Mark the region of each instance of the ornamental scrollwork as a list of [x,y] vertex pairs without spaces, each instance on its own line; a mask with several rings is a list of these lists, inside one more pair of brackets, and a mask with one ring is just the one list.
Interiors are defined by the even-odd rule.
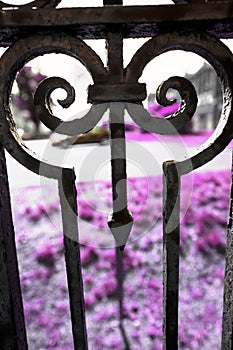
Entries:
[[[200,166],[215,157],[231,141],[233,128],[232,103],[233,80],[231,74],[233,60],[231,51],[219,40],[207,33],[194,33],[190,30],[180,32],[162,33],[147,41],[135,54],[126,68],[118,67],[119,77],[111,67],[105,68],[99,56],[82,40],[66,34],[54,34],[38,35],[21,39],[11,46],[1,58],[0,73],[0,140],[7,150],[20,162],[26,167],[41,175],[57,178],[58,168],[51,166],[37,157],[25,147],[16,130],[11,113],[9,102],[12,85],[18,71],[30,60],[40,55],[51,53],[62,53],[73,57],[81,62],[91,74],[93,82],[88,91],[88,99],[93,105],[83,118],[68,121],[64,121],[54,116],[50,106],[50,95],[57,87],[66,90],[67,97],[63,100],[58,102],[62,107],[67,108],[74,102],[75,94],[73,87],[64,79],[57,77],[46,78],[39,86],[34,97],[36,112],[41,121],[50,129],[59,133],[72,136],[87,132],[93,128],[101,119],[106,110],[110,109],[110,124],[112,143],[112,152],[117,159],[119,147],[114,140],[121,134],[121,147],[124,151],[124,113],[126,109],[134,122],[149,132],[160,134],[170,133],[183,127],[193,117],[197,104],[197,98],[195,90],[191,83],[186,79],[181,77],[171,77],[160,85],[157,91],[157,101],[164,106],[170,105],[176,102],[167,99],[166,95],[169,88],[176,89],[181,97],[181,104],[177,111],[166,118],[153,117],[143,106],[142,102],[146,95],[146,85],[138,82],[146,65],[155,57],[170,50],[181,50],[194,52],[204,58],[213,66],[221,80],[223,99],[222,115],[218,125],[211,139],[199,149],[199,153],[190,158],[177,163],[180,174],[186,173]],[[132,218],[127,209],[127,202],[126,195],[122,195],[122,204],[117,206],[119,214],[112,222],[117,226],[116,218],[117,217],[123,224],[131,226]],[[122,169],[122,179],[119,175],[119,181],[126,178],[125,160],[118,164]],[[115,203],[117,198],[117,180],[114,184]],[[114,38],[109,49],[114,51]],[[117,38],[117,48],[120,42],[119,34]],[[113,105],[117,102],[117,106]]]
[[[109,56],[108,67],[106,68],[98,55],[83,40],[63,33],[39,34],[22,38],[7,49],[0,60],[0,142],[18,162],[35,173],[58,180],[63,222],[68,282],[71,304],[71,314],[75,349],[80,349],[80,343],[83,349],[87,349],[84,302],[80,257],[77,248],[78,233],[76,217],[77,211],[75,176],[74,170],[52,165],[39,158],[27,148],[17,133],[10,106],[10,96],[16,75],[30,60],[44,54],[57,53],[68,55],[80,61],[92,75],[93,85],[89,87],[88,100],[93,105],[84,117],[68,121],[62,121],[53,114],[50,104],[51,93],[58,88],[62,88],[67,94],[66,98],[57,102],[66,109],[75,101],[75,93],[73,87],[64,79],[57,77],[48,78],[41,82],[35,94],[35,109],[41,121],[53,131],[72,136],[89,131],[98,123],[107,109],[109,110],[111,149],[113,212],[108,223],[116,242],[117,247],[123,250],[133,225],[133,216],[127,208],[127,187],[125,133],[125,122],[124,117],[126,109],[136,124],[150,132],[164,134],[182,128],[194,115],[197,104],[196,91],[190,82],[180,77],[172,77],[160,85],[157,91],[157,101],[164,106],[176,103],[167,99],[167,91],[171,88],[177,90],[181,98],[181,104],[176,112],[164,119],[154,117],[143,107],[142,102],[146,96],[146,85],[138,82],[144,68],[154,57],[171,50],[181,50],[193,52],[204,58],[213,66],[221,81],[223,100],[222,114],[218,126],[210,139],[199,149],[197,154],[188,159],[178,162],[173,161],[165,163],[164,172],[168,184],[165,196],[164,245],[168,252],[173,254],[174,259],[167,263],[167,255],[163,255],[165,268],[171,272],[164,285],[165,295],[164,309],[174,316],[175,326],[172,319],[164,319],[168,330],[170,323],[175,345],[177,341],[177,307],[171,312],[170,305],[178,305],[179,221],[179,184],[180,176],[187,173],[211,160],[225,148],[233,138],[233,108],[232,104],[233,80],[232,74],[233,58],[231,51],[218,39],[207,33],[188,29],[181,31],[161,33],[146,42],[135,54],[126,68],[123,67],[123,35],[118,32],[107,37]],[[117,248],[119,290],[123,290],[122,266],[123,262],[121,254]],[[124,340],[126,337],[123,324],[123,293],[120,293],[120,327]],[[59,1],[43,1],[44,6],[56,6]],[[38,6],[40,1],[33,1],[30,6]],[[167,231],[168,225],[172,217],[171,230]],[[172,241],[170,245],[166,246],[170,236]],[[166,197],[170,194],[172,198],[169,202]],[[174,275],[177,280],[174,284]]]
[[[195,53],[208,61],[215,70],[221,82],[221,87],[223,98],[223,104],[221,116],[218,124],[210,139],[203,145],[199,148],[198,153],[188,159],[177,163],[180,174],[185,174],[199,167],[208,162],[216,156],[228,145],[232,138],[233,122],[233,109],[232,102],[233,82],[232,73],[233,55],[227,46],[215,37],[205,32],[198,32],[189,28],[185,30],[160,34],[147,41],[135,54],[126,69],[126,81],[131,82],[138,81],[147,63],[157,56],[165,52],[172,50],[181,50]],[[164,106],[168,103],[164,94],[169,87],[177,89],[181,96],[182,101],[180,109],[172,116],[167,117],[164,122],[159,122],[154,118],[142,107],[140,109],[140,117],[133,112],[131,107],[127,107],[131,116],[136,122],[144,125],[148,131],[159,133],[163,133],[166,128],[161,126],[167,122],[167,130],[171,129],[171,125],[178,129],[183,126],[183,121],[187,123],[194,114],[195,108],[197,102],[194,90],[190,84],[179,78],[173,77],[160,86],[157,92],[158,101]]]
[[[0,90],[2,91],[1,100],[1,134],[0,139],[7,149],[18,161],[31,170],[39,174],[49,177],[55,177],[55,169],[46,164],[42,167],[39,159],[25,147],[17,132],[9,104],[12,86],[17,73],[27,62],[34,58],[47,53],[61,53],[69,55],[81,61],[87,68],[91,74],[94,81],[104,80],[106,75],[106,71],[100,59],[90,47],[81,40],[73,37],[63,35],[49,36],[35,36],[26,38],[18,41],[7,50],[2,57],[0,69],[1,83]],[[60,87],[65,89],[68,94],[67,100],[59,103],[64,107],[68,107],[74,99],[74,92],[72,87],[64,79],[58,78],[49,78],[43,82],[36,93],[35,102],[42,103],[41,105],[36,107],[39,117],[43,114],[42,120],[48,120],[44,123],[53,130],[55,125],[58,126],[56,131],[70,135],[86,132],[94,127],[94,126],[101,118],[106,109],[106,105],[99,105],[93,112],[93,108],[82,119],[66,122],[62,122],[55,117],[51,115],[51,111],[47,103],[48,97],[54,88]],[[44,89],[42,89],[45,84],[48,91],[44,93]],[[45,173],[41,174],[40,172],[43,167]]]

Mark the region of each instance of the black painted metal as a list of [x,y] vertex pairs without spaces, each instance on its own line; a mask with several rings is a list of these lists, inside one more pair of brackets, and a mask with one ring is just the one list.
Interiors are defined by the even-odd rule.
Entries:
[[0,145],[0,349],[4,350],[8,349],[13,350],[27,350],[27,343],[23,310],[18,268],[15,241],[15,234],[12,219],[8,179],[5,156],[3,147]]
[[[133,219],[127,208],[127,187],[126,183],[127,179],[126,166],[126,151],[125,136],[124,113],[124,104],[120,103],[110,103],[110,124],[111,146],[112,187],[113,196],[113,211],[111,219],[108,223],[114,237],[117,245],[123,250],[126,243],[132,227]],[[109,28],[106,44],[108,51],[109,82],[112,84],[118,83],[120,85],[124,84],[123,53],[123,43],[122,28],[114,25]],[[120,95],[118,97],[119,101],[121,101]]]
[[110,221],[108,223],[116,242],[116,245],[120,247],[123,250],[125,246],[132,228],[133,222],[133,218],[127,207],[127,187],[126,183],[127,179],[126,168],[126,151],[125,142],[124,113],[124,109],[122,104],[115,103],[117,104],[110,105],[110,119],[111,141],[111,155],[112,177],[113,206],[113,212]]
[[61,179],[59,182],[59,189],[63,226],[65,256],[67,276],[68,286],[70,301],[70,306],[74,346],[74,350],[88,350],[85,315],[85,311],[82,276],[78,234],[77,221],[77,194],[75,184],[75,174],[73,170],[69,169],[63,169]]
[[117,246],[115,251],[116,255],[116,276],[118,283],[118,295],[119,315],[119,326],[122,337],[122,339],[124,346],[124,350],[130,350],[130,345],[129,340],[127,335],[127,331],[124,325],[124,279],[125,275],[124,271],[123,252],[123,250],[118,246]]
[[[53,166],[38,158],[25,147],[18,134],[10,110],[10,94],[16,74],[29,60],[46,53],[62,53],[78,59],[89,71],[94,81],[88,90],[88,101],[93,104],[90,110],[82,119],[64,122],[52,114],[49,104],[50,95],[55,88],[63,88],[67,93],[67,98],[59,103],[66,109],[73,103],[75,97],[74,90],[66,80],[57,77],[44,80],[36,91],[35,98],[35,109],[42,122],[54,131],[72,136],[89,131],[97,124],[106,110],[110,110],[111,157],[112,175],[113,209],[109,225],[116,242],[116,252],[119,305],[119,325],[126,350],[131,347],[123,321],[124,291],[124,278],[123,250],[130,235],[134,218],[128,210],[127,195],[127,182],[124,114],[126,110],[137,124],[149,131],[160,134],[169,133],[181,128],[193,117],[197,104],[197,97],[193,86],[185,78],[172,77],[158,87],[157,101],[164,106],[171,104],[165,96],[169,88],[175,88],[179,93],[182,100],[181,108],[174,114],[165,119],[152,117],[143,107],[142,102],[146,97],[146,85],[138,81],[144,68],[152,59],[167,51],[179,49],[193,52],[205,58],[213,66],[221,80],[224,104],[220,121],[212,138],[196,155],[181,162],[169,161],[164,163],[164,225],[163,229],[164,255],[164,335],[163,348],[167,350],[178,349],[179,258],[179,211],[180,179],[182,175],[187,173],[211,160],[224,149],[233,138],[233,80],[232,76],[233,59],[232,54],[218,38],[233,38],[231,2],[220,2],[188,1],[188,5],[174,0],[177,5],[150,6],[123,6],[122,0],[104,0],[101,8],[84,8],[56,9],[61,0],[35,0],[26,5],[10,5],[0,1],[0,42],[2,46],[12,45],[0,60],[0,144],[18,161],[24,166],[37,174],[57,179],[61,204],[64,236],[65,256],[70,302],[74,349],[88,349],[87,341],[83,287],[78,235],[75,175],[72,169],[65,169]],[[1,147],[0,178],[0,287],[0,349],[21,350],[27,349],[27,344],[12,221],[6,168],[3,149]],[[222,350],[232,350],[233,299],[232,284],[232,201],[229,219],[224,302]],[[127,67],[123,67],[123,40],[130,37],[153,37],[135,53]],[[108,57],[107,67],[104,66],[100,58],[82,39],[105,38]]]
[[178,349],[178,311],[179,279],[179,258],[180,236],[180,228],[179,224],[180,214],[180,177],[177,170],[176,163],[173,161],[163,163],[164,180],[163,207],[163,277],[163,284],[164,288],[163,301],[163,314],[164,316],[163,321],[164,341],[163,345],[166,350]]
[[227,233],[226,259],[225,267],[224,290],[223,314],[222,327],[223,331],[222,332],[222,345],[221,350],[229,349],[233,349],[233,289],[233,270],[232,266],[233,252],[233,169],[232,167],[231,190],[230,198],[229,215]]

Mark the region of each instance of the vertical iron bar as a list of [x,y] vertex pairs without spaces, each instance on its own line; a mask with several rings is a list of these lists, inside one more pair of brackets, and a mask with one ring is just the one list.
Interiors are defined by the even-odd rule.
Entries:
[[77,219],[77,193],[75,185],[75,174],[73,169],[63,169],[62,174],[62,178],[59,182],[59,189],[64,235],[65,259],[66,263],[68,287],[69,292],[71,316],[74,345],[74,350],[87,350],[88,348],[86,328],[84,296],[82,275],[80,255]]
[[[125,142],[124,103],[120,102],[116,102],[114,103],[110,103],[110,123],[111,145],[111,158],[112,180],[113,202],[113,212],[111,220],[109,221],[109,225],[116,241],[117,245],[123,250],[131,230],[133,219],[127,208],[127,186],[126,182],[127,178],[126,167],[126,146]],[[111,81],[108,82],[112,84],[116,83],[121,84],[124,80],[123,59],[123,37],[121,31],[121,27],[117,27],[111,24],[107,37],[108,61],[108,67]]]
[[233,258],[233,156],[232,158],[231,183],[230,203],[229,208],[229,213],[227,231],[226,254],[224,285],[223,309],[222,328],[222,339],[221,350],[233,350],[233,264],[232,266]]
[[0,145],[0,237],[0,316],[0,349],[3,350],[7,349],[12,350],[25,350],[28,348],[27,343],[22,299],[16,250],[15,241],[15,233],[12,218],[9,187],[5,156],[3,147]]
[[118,248],[120,247],[116,247],[116,262],[118,285],[119,306],[119,312],[120,318],[122,321],[123,317],[123,286],[124,274],[123,257],[122,258],[123,252]]
[[163,170],[164,174],[163,179],[164,183],[163,202],[163,257],[164,261],[163,270],[163,284],[164,292],[163,299],[163,350],[174,350],[178,349],[178,310],[179,276],[179,261],[180,227],[179,223],[180,219],[180,176],[178,173],[175,160],[163,163]]
[[[132,227],[132,223],[133,219],[127,208],[127,191],[126,152],[125,134],[124,113],[125,110],[123,102],[119,102],[115,103],[110,103],[110,124],[111,146],[112,193],[113,201],[113,211],[111,219],[108,223],[116,242],[116,275],[118,283],[119,318],[119,324],[122,337],[126,350],[130,349],[129,344],[123,322],[124,316],[123,304],[124,292],[124,274],[123,251]],[[109,29],[106,42],[106,46],[108,51],[108,66],[110,79],[109,83],[112,84],[116,83],[118,84],[123,83],[124,78],[123,59],[123,37],[121,31],[122,27],[111,25]],[[122,1],[113,1],[104,1],[104,4],[122,4]]]
[[[124,114],[124,106],[120,101],[119,103],[110,103],[110,124],[111,146],[111,156],[112,178],[113,200],[113,212],[115,213],[123,211],[127,207],[126,180],[127,176],[126,171],[126,154],[125,137]],[[108,52],[108,67],[111,79],[111,83],[117,82],[120,83],[123,81],[123,40],[122,33],[117,31],[112,33],[110,28],[108,33],[106,45]],[[117,185],[122,187],[117,189]],[[114,26],[112,29],[117,29]]]
[[119,319],[120,317],[120,329],[125,346],[125,350],[129,350],[129,344],[123,324],[124,315],[123,308],[124,289],[123,285],[124,281],[124,275],[123,252],[125,245],[132,227],[132,217],[127,208],[127,188],[126,181],[127,177],[126,170],[126,158],[125,137],[124,114],[124,106],[120,103],[110,104],[110,120],[111,142],[111,157],[112,179],[113,203],[113,213],[109,226],[113,234],[117,245],[116,248],[116,275],[118,283]]
[[124,106],[120,103],[114,103],[110,105],[110,123],[111,145],[111,157],[112,179],[113,201],[113,213],[119,213],[124,212],[127,208],[127,190],[126,181],[127,177],[126,168],[126,152],[125,137],[124,114]]
[[116,258],[118,287],[119,305],[119,315],[120,321],[119,325],[123,341],[125,346],[124,350],[130,350],[130,347],[126,332],[123,324],[124,316],[123,300],[124,296],[124,290],[123,286],[124,278],[124,272],[123,255],[123,251],[118,247],[116,247]]
[[119,84],[123,82],[124,71],[123,66],[123,35],[121,31],[123,26],[119,25],[115,25],[113,24],[108,26],[108,31],[106,43],[106,46],[108,54],[108,62],[109,76],[111,80],[109,82],[113,84],[118,83]]

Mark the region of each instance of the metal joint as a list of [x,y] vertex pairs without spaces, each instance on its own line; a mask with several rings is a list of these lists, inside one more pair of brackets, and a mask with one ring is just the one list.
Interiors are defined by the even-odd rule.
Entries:
[[142,83],[123,83],[119,84],[95,84],[88,87],[88,103],[109,102],[125,102],[123,101],[132,102],[137,102],[142,101],[146,98],[147,94],[146,89],[146,84]]

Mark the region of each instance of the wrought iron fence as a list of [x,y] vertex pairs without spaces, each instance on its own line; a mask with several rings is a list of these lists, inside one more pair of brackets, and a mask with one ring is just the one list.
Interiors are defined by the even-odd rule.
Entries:
[[[173,77],[162,83],[157,92],[157,101],[165,106],[174,103],[165,98],[169,88],[176,89],[180,94],[182,101],[179,111],[165,119],[153,117],[143,107],[142,102],[146,97],[146,85],[138,82],[144,68],[152,59],[165,52],[176,49],[193,52],[204,58],[213,66],[221,80],[223,99],[222,114],[218,125],[211,139],[196,155],[183,161],[170,160],[164,163],[163,254],[164,266],[163,270],[164,290],[163,349],[178,349],[179,244],[180,180],[182,176],[205,164],[226,148],[233,136],[233,120],[232,103],[233,81],[232,75],[233,59],[232,53],[219,39],[233,37],[233,18],[232,3],[223,1],[214,2],[192,1],[172,5],[146,6],[123,6],[122,0],[104,0],[103,7],[91,8],[71,8],[57,9],[60,0],[36,0],[24,5],[10,5],[0,1],[0,41],[2,46],[8,47],[0,61],[0,133],[1,151],[0,174],[1,190],[0,221],[1,225],[0,256],[0,349],[27,349],[27,344],[14,233],[11,213],[10,198],[4,154],[4,148],[19,162],[25,167],[39,175],[57,179],[62,213],[65,253],[73,335],[74,349],[88,349],[86,330],[82,275],[76,217],[77,210],[75,180],[75,174],[72,169],[53,166],[38,158],[24,145],[17,132],[10,108],[10,96],[13,83],[17,73],[31,59],[47,53],[62,53],[78,59],[91,74],[94,83],[88,89],[88,100],[92,105],[90,111],[80,119],[64,122],[52,114],[49,104],[50,95],[57,88],[63,88],[67,93],[67,98],[59,103],[64,107],[69,107],[74,101],[74,90],[66,80],[57,77],[45,79],[38,88],[35,95],[35,109],[40,119],[50,130],[71,136],[89,131],[97,124],[106,110],[110,109],[111,161],[112,172],[113,212],[108,224],[116,242],[116,251],[118,271],[120,313],[122,314],[123,285],[122,274],[123,269],[122,254],[133,224],[133,217],[127,206],[125,131],[124,114],[126,110],[133,120],[144,129],[157,134],[171,133],[174,129],[180,129],[193,117],[197,103],[197,96],[191,83],[184,78]],[[232,249],[232,215],[230,211],[227,247],[223,323],[222,349],[233,349],[232,338]],[[134,55],[126,68],[123,64],[123,39],[128,38],[147,38],[151,37]],[[108,59],[106,68],[100,58],[83,39],[106,39],[107,55]],[[126,336],[122,325],[122,334],[125,339],[125,347],[128,348]]]

